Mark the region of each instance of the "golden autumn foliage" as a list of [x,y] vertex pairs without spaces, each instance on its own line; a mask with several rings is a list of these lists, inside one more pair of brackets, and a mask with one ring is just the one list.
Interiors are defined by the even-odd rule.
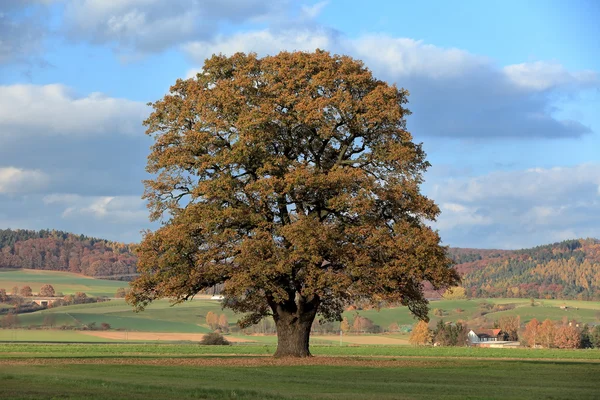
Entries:
[[537,333],[539,337],[539,343],[546,348],[550,348],[554,346],[554,342],[556,334],[556,327],[554,322],[546,318],[539,327]]
[[41,286],[39,294],[41,296],[51,297],[55,296],[55,290],[52,285],[48,284],[45,284]]
[[540,339],[539,338],[540,325],[539,321],[535,318],[534,318],[526,324],[524,331],[522,335],[524,342],[530,347],[538,347]]
[[581,339],[581,331],[576,326],[568,325],[562,325],[556,329],[555,337],[554,342],[555,347],[569,349],[575,349],[580,347]]
[[350,328],[350,324],[347,318],[348,317],[344,317],[341,322],[340,324],[340,328],[342,332],[346,333],[349,332]]
[[20,290],[20,295],[24,297],[30,297],[33,295],[32,290],[30,286],[23,286]]
[[430,330],[427,322],[421,320],[421,321],[417,322],[412,330],[409,338],[409,342],[414,345],[426,345],[431,343],[432,332]]
[[434,202],[420,193],[423,173],[429,165],[420,144],[416,144],[405,126],[407,92],[373,77],[360,61],[319,51],[312,53],[296,52],[261,58],[240,53],[230,57],[214,56],[205,62],[202,72],[192,79],[178,81],[164,98],[152,104],[154,110],[146,121],[147,133],[154,139],[146,170],[155,176],[144,183],[152,219],[164,219],[160,229],[146,233],[138,251],[140,277],[134,281],[127,300],[139,310],[155,299],[167,297],[178,303],[213,285],[223,284],[224,306],[247,315],[239,324],[248,325],[272,315],[278,332],[277,356],[308,356],[309,330],[317,314],[326,320],[340,320],[344,307],[356,301],[403,303],[418,317],[426,320],[428,309],[422,285],[427,280],[437,289],[458,285],[458,279],[437,233],[426,224],[440,213]]
[[218,315],[217,315],[211,311],[209,311],[206,315],[205,319],[206,323],[210,328],[214,330],[215,329],[218,327]]
[[442,297],[446,300],[455,300],[466,299],[467,297],[465,288],[458,286],[456,287],[452,287],[445,291]]
[[229,323],[225,314],[221,314],[218,319],[218,325],[220,330],[224,332],[228,332],[229,330]]

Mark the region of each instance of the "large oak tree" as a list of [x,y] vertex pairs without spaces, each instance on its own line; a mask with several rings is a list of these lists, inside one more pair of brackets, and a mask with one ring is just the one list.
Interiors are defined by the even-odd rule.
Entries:
[[344,307],[355,300],[404,304],[420,319],[427,319],[428,304],[423,294],[423,282],[428,281],[436,288],[458,285],[458,278],[437,233],[426,224],[440,213],[434,202],[420,193],[423,173],[429,165],[420,144],[415,144],[405,125],[407,92],[375,78],[359,60],[318,51],[313,53],[285,52],[265,58],[239,53],[230,57],[213,56],[194,79],[178,80],[164,98],[152,104],[154,110],[145,123],[154,141],[146,168],[155,178],[144,182],[152,218],[163,220],[160,229],[146,233],[139,249],[139,278],[133,282],[128,300],[140,310],[157,298],[169,297],[176,302],[188,300],[201,290],[224,283],[224,305],[246,315],[239,323],[249,325],[270,314],[275,322],[279,339],[275,356],[309,356],[309,333],[315,317],[339,320]]

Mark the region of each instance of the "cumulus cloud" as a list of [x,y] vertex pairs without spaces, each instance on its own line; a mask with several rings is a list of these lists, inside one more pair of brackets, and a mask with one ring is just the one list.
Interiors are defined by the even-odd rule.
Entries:
[[155,52],[194,39],[209,38],[216,34],[223,25],[230,23],[240,24],[257,21],[264,18],[281,13],[287,5],[287,1],[243,0],[204,0],[200,1],[178,0],[120,0],[116,1],[94,0],[68,0],[64,17],[66,35],[75,40],[86,40],[99,44],[115,44],[119,50],[126,50],[143,53]]
[[47,186],[50,179],[48,175],[41,171],[37,170],[30,170],[12,167],[0,167],[0,194],[18,194],[35,192]]
[[600,183],[600,164],[582,164],[578,166],[554,168],[537,168],[520,171],[494,172],[483,176],[457,179],[449,179],[433,187],[431,196],[439,202],[442,213],[434,226],[441,231],[443,237],[453,237],[457,242],[450,244],[474,247],[478,245],[489,247],[520,248],[569,238],[588,237],[600,237],[600,194],[598,190]]
[[100,93],[92,93],[83,97],[76,96],[71,89],[63,85],[57,84],[42,85],[16,84],[0,86],[0,142],[5,138],[16,135],[39,136],[85,136],[102,135],[115,133],[128,134],[139,134],[143,131],[141,123],[149,111],[145,104],[129,100],[108,97]]
[[[556,118],[552,94],[571,93],[588,88],[600,87],[600,81],[596,72],[588,71],[570,72],[559,64],[542,62],[513,65],[500,68],[491,60],[460,49],[439,47],[408,38],[397,38],[386,35],[365,35],[352,39],[323,28],[251,31],[188,43],[182,48],[199,65],[213,53],[232,54],[238,51],[255,52],[262,56],[285,50],[291,51],[298,50],[311,51],[317,48],[350,55],[362,60],[379,77],[398,84],[411,92],[409,108],[415,113],[409,118],[409,129],[417,135],[477,139],[502,138],[574,138],[590,133],[590,128],[574,120]],[[193,76],[199,69],[188,71],[187,77]]]
[[115,196],[85,196],[74,194],[54,194],[50,195],[36,194],[0,196],[0,227],[16,229],[55,229],[112,240],[127,242],[138,242],[141,237],[140,231],[147,228],[156,228],[156,224],[151,224],[146,217],[146,213],[139,197]]
[[[254,52],[262,56],[278,53],[285,50],[292,51],[313,51],[318,48],[328,49],[336,46],[334,36],[328,31],[324,29],[316,30],[311,29],[274,31],[267,29],[262,30],[238,33],[229,36],[219,35],[215,40],[199,41],[190,42],[182,47],[187,54],[198,64],[202,64],[205,59],[209,58],[214,54],[220,54],[231,55],[237,52]],[[187,73],[188,77],[194,76],[201,69],[194,69]]]
[[537,62],[517,64],[504,67],[503,71],[509,80],[526,90],[532,90],[541,91],[551,89],[563,85],[593,85],[598,83],[598,75],[593,71],[584,71],[570,72],[563,66],[555,62],[553,63],[538,61]]
[[64,218],[78,218],[82,216],[90,216],[95,219],[115,223],[145,222],[148,218],[148,213],[145,208],[145,202],[137,196],[83,196],[76,194],[51,194],[43,197],[44,204],[59,204],[65,207],[61,215]]

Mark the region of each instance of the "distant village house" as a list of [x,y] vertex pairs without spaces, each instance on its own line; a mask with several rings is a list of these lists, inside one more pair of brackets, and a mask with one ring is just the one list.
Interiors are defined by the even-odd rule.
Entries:
[[505,340],[507,335],[500,329],[484,329],[477,332],[470,330],[468,334],[468,338],[471,346],[482,347],[493,347],[497,348],[512,347],[516,347],[521,346],[519,342]]

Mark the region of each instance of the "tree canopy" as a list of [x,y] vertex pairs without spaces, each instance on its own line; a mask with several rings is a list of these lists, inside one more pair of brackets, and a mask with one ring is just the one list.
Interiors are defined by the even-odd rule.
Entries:
[[146,232],[138,252],[140,277],[133,282],[128,300],[140,310],[154,299],[168,297],[177,302],[187,300],[207,287],[223,283],[224,306],[247,315],[240,324],[252,324],[272,314],[278,331],[277,356],[308,356],[309,329],[318,313],[324,320],[340,319],[345,305],[356,300],[397,303],[407,306],[418,318],[427,319],[428,304],[423,294],[423,282],[429,281],[435,289],[458,285],[458,278],[437,233],[426,224],[440,213],[434,202],[419,192],[423,173],[429,165],[421,145],[414,142],[405,122],[408,91],[374,78],[361,61],[317,50],[313,53],[289,52],[262,58],[241,52],[232,56],[212,56],[195,78],[177,81],[164,98],[152,104],[153,112],[145,122],[147,134],[154,138],[146,169],[154,177],[144,182],[152,219],[163,221],[159,230]]

